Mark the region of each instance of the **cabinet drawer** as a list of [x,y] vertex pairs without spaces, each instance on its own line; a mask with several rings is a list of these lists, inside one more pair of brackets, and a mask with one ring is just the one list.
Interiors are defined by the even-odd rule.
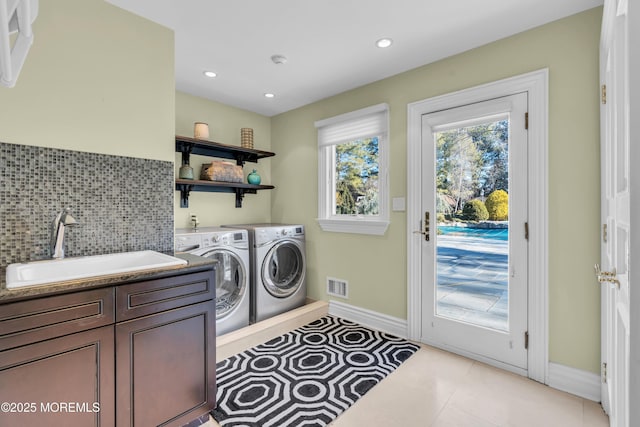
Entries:
[[0,351],[28,344],[114,323],[114,292],[112,287],[106,288],[12,303],[0,306]]
[[207,271],[123,285],[116,288],[116,321],[119,322],[208,300],[215,298],[215,281],[214,270]]

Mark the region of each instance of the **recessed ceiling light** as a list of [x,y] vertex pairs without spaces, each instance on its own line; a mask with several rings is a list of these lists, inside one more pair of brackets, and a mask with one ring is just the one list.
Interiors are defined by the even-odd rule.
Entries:
[[389,47],[393,44],[393,40],[389,38],[383,38],[376,41],[376,46],[380,48],[385,48]]
[[271,93],[266,93],[263,95],[267,98],[274,98],[275,96],[275,94]]
[[210,78],[214,78],[218,75],[215,72],[211,71],[204,71],[203,74],[208,77]]

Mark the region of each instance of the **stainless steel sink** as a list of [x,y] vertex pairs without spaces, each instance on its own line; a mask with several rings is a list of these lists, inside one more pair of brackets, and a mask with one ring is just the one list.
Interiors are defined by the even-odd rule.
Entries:
[[7,267],[6,276],[6,288],[13,289],[38,285],[43,285],[77,279],[97,277],[107,275],[182,265],[186,265],[188,261],[154,251],[140,251],[91,256],[48,260],[11,264]]

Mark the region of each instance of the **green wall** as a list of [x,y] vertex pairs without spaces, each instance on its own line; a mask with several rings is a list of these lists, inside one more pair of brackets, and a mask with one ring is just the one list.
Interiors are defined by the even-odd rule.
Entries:
[[174,160],[174,107],[175,87],[174,64],[174,36],[172,31],[100,0],[48,0],[39,2],[39,14],[34,23],[34,41],[14,89],[0,86],[0,140],[5,142],[169,161]]
[[406,217],[404,212],[391,212],[391,224],[384,237],[322,232],[317,224],[317,141],[314,121],[383,102],[390,104],[390,197],[406,197],[406,153],[407,103],[544,68],[549,70],[549,361],[599,373],[600,331],[599,288],[593,277],[592,266],[599,258],[599,147],[598,54],[601,8],[596,8],[437,62],[303,107],[272,118],[272,149],[278,154],[272,162],[272,175],[276,188],[272,195],[272,220],[277,222],[302,223],[307,226],[308,276],[309,297],[328,300],[325,290],[327,275],[349,280],[350,294],[347,303],[400,318],[407,317]]
[[[254,128],[254,148],[271,152],[271,118],[180,92],[176,92],[176,111],[175,124],[176,134],[192,137],[194,133],[194,122],[206,122],[209,126],[210,140],[225,144],[240,146],[240,129],[244,127]],[[175,228],[190,227],[190,214],[197,214],[201,226],[214,226],[233,223],[254,223],[269,222],[271,215],[271,201],[270,190],[264,190],[254,194],[245,195],[242,208],[235,208],[235,195],[230,193],[218,193],[192,192],[189,199],[189,208],[180,208],[180,192],[175,192]],[[256,163],[246,162],[243,169],[245,178],[255,168],[260,175],[263,183],[271,184],[271,158],[266,158]],[[202,156],[192,155],[190,161],[195,173],[199,175],[202,163],[209,163],[213,160],[221,160]],[[181,163],[181,154],[175,153],[176,177]]]

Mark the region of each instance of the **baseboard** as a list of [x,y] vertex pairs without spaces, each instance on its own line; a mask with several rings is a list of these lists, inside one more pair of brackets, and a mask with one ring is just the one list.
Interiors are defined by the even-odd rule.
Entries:
[[559,364],[550,362],[548,366],[548,373],[547,384],[551,387],[563,391],[597,402],[601,402],[601,380],[599,375],[589,372]]
[[364,326],[392,334],[399,337],[407,338],[407,320],[398,318],[370,310],[331,300],[329,303],[329,314],[359,323]]

